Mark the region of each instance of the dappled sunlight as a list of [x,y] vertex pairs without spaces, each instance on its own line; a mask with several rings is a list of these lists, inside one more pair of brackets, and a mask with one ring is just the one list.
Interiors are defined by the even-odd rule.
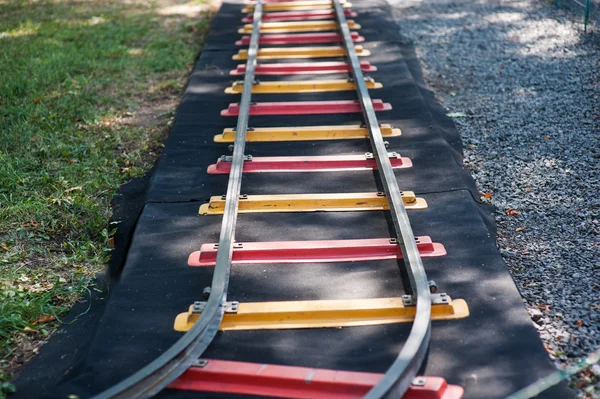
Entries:
[[[190,84],[190,85],[187,89],[186,94],[214,94],[216,90],[217,92],[224,91],[224,88],[227,87],[225,83],[218,82],[213,84],[203,83],[199,85],[194,85]],[[232,96],[229,98],[232,102],[236,102],[238,96]],[[207,97],[206,101],[214,101],[214,99],[208,99]]]
[[8,31],[0,32],[0,39],[21,37],[33,35],[37,33],[41,26],[41,24],[39,23],[25,22],[27,23],[21,24],[18,28]]
[[[553,28],[557,33],[549,35],[544,31],[535,27],[541,22],[535,20],[526,22],[508,31],[508,35],[514,42],[522,44],[515,52],[523,56],[530,56],[534,55],[542,57],[565,58],[575,57],[579,54],[573,51],[567,52],[564,51],[565,45],[571,46],[575,44],[580,40],[579,35],[566,28],[564,24],[558,21],[546,20],[542,22],[547,24],[550,23],[554,25]],[[569,35],[565,35],[566,32],[573,32]]]
[[484,16],[484,20],[490,23],[496,24],[497,23],[508,23],[520,21],[524,20],[526,16],[522,13],[518,12],[499,12]]
[[457,12],[453,13],[448,13],[446,14],[441,16],[442,19],[451,20],[463,18],[467,18],[467,17],[471,16],[471,13],[465,12]]
[[197,2],[190,2],[184,4],[170,5],[158,8],[156,13],[159,15],[165,15],[169,16],[174,15],[182,15],[191,18],[198,16],[202,12],[206,11],[210,9],[210,4],[200,4]]
[[104,23],[107,21],[102,17],[95,17],[97,16],[90,18],[86,23],[86,25],[91,26],[93,26]]
[[131,48],[128,50],[128,54],[134,56],[140,56],[145,54],[145,50],[141,48]]

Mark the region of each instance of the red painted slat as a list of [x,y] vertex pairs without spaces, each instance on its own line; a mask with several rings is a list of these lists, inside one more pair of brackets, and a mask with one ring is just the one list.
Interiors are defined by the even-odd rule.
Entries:
[[[283,34],[261,35],[259,39],[259,44],[266,45],[302,44],[311,44],[334,43],[342,42],[343,40],[342,36],[338,33],[330,32],[332,33],[317,33],[295,34]],[[241,46],[248,46],[250,42],[250,36],[242,36],[241,40],[236,41],[236,45]],[[351,35],[354,42],[364,42],[365,39],[356,32],[352,32]]]
[[[284,75],[307,74],[345,73],[350,72],[350,66],[344,62],[308,62],[306,63],[286,63],[260,64],[256,66],[255,75]],[[363,72],[373,72],[377,70],[376,66],[372,66],[368,61],[362,61],[360,64]],[[244,75],[246,68],[246,64],[239,64],[236,69],[230,72],[231,75]]]
[[[361,113],[362,110],[360,102],[356,100],[339,100],[337,101],[305,101],[283,102],[263,102],[252,104],[249,110],[249,115],[294,115],[319,114]],[[393,109],[390,103],[384,103],[379,99],[373,99],[373,111],[387,111]],[[239,103],[231,103],[227,109],[221,111],[221,116],[238,116],[239,112]]]
[[[386,238],[376,239],[329,240],[315,241],[283,241],[235,243],[233,251],[232,264],[285,263],[345,262],[376,260],[402,259],[402,254],[399,245]],[[188,266],[214,266],[218,247],[215,243],[201,244],[200,251],[193,252],[188,259]],[[446,255],[445,247],[440,243],[434,243],[429,236],[416,237],[418,247],[421,257],[438,257]]]
[[[192,367],[171,384],[168,388],[189,391],[252,395],[292,399],[360,399],[382,378],[383,374],[322,369],[217,360],[207,359],[203,367]],[[424,379],[424,384],[420,386],[412,385],[402,399],[460,399],[464,393],[460,386],[448,385],[444,379],[439,377],[419,377]]]
[[[259,157],[254,157],[250,160],[245,161],[243,167],[243,173],[268,172],[313,172],[363,170],[377,170],[376,160],[372,158],[368,159],[363,155],[308,156]],[[230,172],[231,165],[231,161],[226,158],[222,157],[215,163],[209,166],[207,172],[209,174],[226,174]],[[390,162],[393,168],[404,168],[411,167],[412,163],[409,158],[403,158],[398,155],[395,157],[391,157]]]
[[[277,22],[307,20],[313,20],[332,19],[336,18],[335,11],[331,10],[317,10],[313,11],[300,11],[278,12],[273,12],[263,13],[262,21]],[[358,16],[357,13],[348,9],[344,11],[346,17],[354,18]],[[241,20],[244,23],[252,23],[254,15],[250,14]]]

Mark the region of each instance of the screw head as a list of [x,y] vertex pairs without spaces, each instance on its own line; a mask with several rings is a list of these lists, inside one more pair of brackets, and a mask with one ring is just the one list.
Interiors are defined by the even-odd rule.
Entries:
[[430,291],[432,294],[437,292],[438,288],[436,282],[432,280],[431,279],[428,283]]

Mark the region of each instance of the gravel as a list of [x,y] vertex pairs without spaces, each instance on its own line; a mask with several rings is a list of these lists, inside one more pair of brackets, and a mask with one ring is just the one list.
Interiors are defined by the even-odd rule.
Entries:
[[[575,364],[600,345],[600,132],[599,39],[597,34],[583,34],[581,22],[573,22],[572,16],[556,10],[548,3],[532,1],[484,0],[390,0],[402,35],[414,43],[429,87],[453,118],[462,137],[465,151],[465,166],[471,170],[481,193],[481,200],[495,205],[498,229],[497,244],[522,295],[526,306],[551,358],[559,369]],[[596,366],[573,378],[571,382],[580,398],[600,398],[600,367]]]

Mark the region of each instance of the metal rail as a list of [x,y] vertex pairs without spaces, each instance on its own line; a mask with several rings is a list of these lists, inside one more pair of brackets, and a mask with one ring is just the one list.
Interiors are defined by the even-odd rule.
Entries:
[[262,1],[257,0],[253,16],[253,28],[248,53],[244,83],[240,104],[240,111],[237,123],[233,155],[227,190],[225,207],[220,236],[217,256],[209,298],[200,318],[191,329],[163,354],[134,374],[116,385],[97,395],[92,399],[125,398],[146,398],[155,395],[186,371],[202,354],[210,344],[217,333],[223,317],[229,282],[232,255],[240,194],[246,137],[258,47],[259,33],[262,17]]
[[339,0],[333,0],[337,19],[343,39],[366,124],[368,128],[372,148],[389,205],[393,223],[413,292],[417,299],[416,314],[409,336],[398,356],[377,385],[370,390],[364,398],[370,399],[383,398],[398,398],[403,396],[416,376],[425,358],[429,343],[431,322],[431,298],[427,278],[415,241],[414,235],[401,197],[401,193],[387,154],[380,128],[365,81],[344,12]]

